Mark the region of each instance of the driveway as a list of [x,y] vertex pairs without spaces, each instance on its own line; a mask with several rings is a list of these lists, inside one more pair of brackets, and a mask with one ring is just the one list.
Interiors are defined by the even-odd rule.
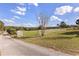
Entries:
[[26,43],[22,41],[14,39],[9,36],[6,36],[0,35],[0,55],[3,56],[71,56],[68,54],[64,53],[57,51],[56,51],[52,49],[50,49],[36,45],[32,44]]

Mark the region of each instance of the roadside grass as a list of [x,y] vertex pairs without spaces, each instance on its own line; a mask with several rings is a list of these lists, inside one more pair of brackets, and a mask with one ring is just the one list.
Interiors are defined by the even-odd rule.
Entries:
[[[50,30],[46,30],[45,36],[42,38],[38,37],[30,38],[20,39],[23,40],[25,42],[27,42],[35,44],[46,47],[51,48],[65,52],[73,54],[79,54],[79,34],[78,36],[79,30],[74,30],[60,29],[52,29]],[[33,36],[37,36],[38,31],[32,31],[34,32],[29,31],[31,32],[27,31],[23,33],[26,33],[23,35],[31,37]]]

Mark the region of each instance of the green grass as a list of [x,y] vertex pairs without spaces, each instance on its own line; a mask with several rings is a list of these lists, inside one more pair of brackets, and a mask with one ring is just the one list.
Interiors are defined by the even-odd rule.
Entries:
[[23,31],[23,36],[26,37],[34,37],[38,36],[38,31]]
[[[66,52],[74,54],[76,53],[71,53],[75,51],[79,52],[78,49],[79,51],[79,34],[78,36],[79,30],[73,30],[59,29],[53,29],[51,30],[46,30],[45,36],[42,38],[38,37],[30,38],[22,39],[23,41],[35,44],[46,47],[51,48],[52,48]],[[26,33],[23,35],[31,37],[32,36],[37,36],[38,31],[27,31],[23,32]],[[78,52],[77,54],[79,54]]]

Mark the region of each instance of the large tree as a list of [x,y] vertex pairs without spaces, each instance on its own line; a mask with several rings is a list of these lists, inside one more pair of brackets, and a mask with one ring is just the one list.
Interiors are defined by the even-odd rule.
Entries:
[[41,13],[40,12],[38,16],[37,17],[39,18],[37,18],[39,22],[39,26],[41,30],[41,36],[44,36],[46,27],[47,26],[49,17],[45,14]]
[[69,26],[63,21],[62,21],[59,26],[59,27],[64,28],[65,28]]
[[79,30],[79,19],[76,20],[77,27]]
[[76,23],[79,27],[79,19],[78,20],[77,18]]

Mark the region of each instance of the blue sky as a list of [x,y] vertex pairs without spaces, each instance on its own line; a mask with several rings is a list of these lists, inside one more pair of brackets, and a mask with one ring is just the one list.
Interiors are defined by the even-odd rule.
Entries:
[[41,12],[49,16],[48,22],[48,26],[55,26],[61,22],[62,21],[66,22],[68,25],[75,25],[76,18],[77,20],[79,17],[79,4],[77,3],[25,3],[27,4],[19,3],[0,3],[0,20],[3,21],[6,26],[9,26],[7,25],[12,26],[19,26],[30,27],[28,26],[33,27],[40,25],[39,24],[37,18],[37,16],[35,15],[37,15]]

